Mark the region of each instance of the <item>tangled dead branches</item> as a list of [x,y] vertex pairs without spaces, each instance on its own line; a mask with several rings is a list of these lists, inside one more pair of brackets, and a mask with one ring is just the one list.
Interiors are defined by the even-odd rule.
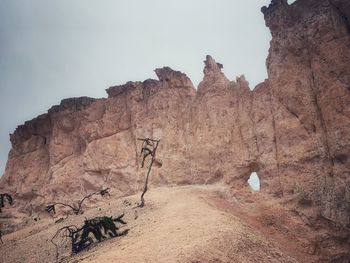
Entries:
[[55,209],[57,205],[61,205],[67,207],[68,207],[72,210],[75,215],[82,213],[82,206],[84,201],[90,198],[95,195],[101,195],[102,197],[106,195],[110,195],[109,190],[109,188],[107,188],[100,190],[101,191],[94,192],[86,196],[76,203],[70,204],[63,203],[61,202],[57,202],[46,206],[45,210],[49,213],[51,212],[54,214],[56,213],[56,209]]
[[[105,235],[112,237],[122,236],[127,234],[129,230],[125,230],[119,233],[117,232],[119,229],[116,224],[117,223],[124,224],[122,225],[128,224],[122,219],[124,215],[123,214],[115,218],[106,216],[100,217],[96,217],[85,221],[83,226],[79,228],[74,225],[65,226],[57,230],[57,231],[51,240],[51,244],[52,242],[56,248],[56,259],[58,259],[59,254],[58,252],[59,248],[57,243],[53,242],[60,236],[64,239],[70,239],[71,243],[71,251],[75,254],[87,248],[94,243],[94,239],[99,242],[107,238]],[[93,237],[89,236],[92,232]],[[103,229],[104,235],[102,232]]]

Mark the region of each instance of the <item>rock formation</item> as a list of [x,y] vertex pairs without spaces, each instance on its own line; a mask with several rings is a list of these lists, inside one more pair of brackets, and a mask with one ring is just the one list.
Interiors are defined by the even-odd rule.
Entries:
[[48,112],[18,127],[11,136],[12,145],[5,173],[0,182],[0,188],[13,193],[20,213],[39,212],[49,201],[77,198],[86,192],[97,190],[104,186],[112,187],[120,196],[135,193],[142,185],[144,173],[138,166],[140,147],[137,137],[150,137],[162,140],[156,155],[163,163],[162,168],[153,170],[151,184],[158,185],[202,184],[223,182],[234,188],[244,187],[251,172],[257,171],[261,180],[261,190],[271,194],[275,198],[290,200],[296,210],[310,218],[323,218],[346,230],[350,225],[350,65],[350,2],[345,0],[299,0],[290,5],[284,0],[273,0],[270,6],[262,8],[266,24],[271,29],[272,39],[267,64],[269,78],[251,91],[243,75],[230,82],[221,71],[222,66],[209,56],[205,59],[204,78],[196,90],[187,75],[166,67],[155,70],[159,80],[149,79],[143,82],[131,82],[107,89],[108,99],[95,99],[84,97],[63,100],[60,105],[52,107]]
[[298,1],[289,6],[286,1],[276,0],[267,8],[262,9],[265,16],[266,24],[271,29],[272,39],[267,64],[270,86],[274,101],[274,114],[276,133],[277,159],[284,192],[303,196],[310,202],[321,207],[320,211],[321,215],[330,220],[346,225],[350,224],[350,176],[350,162],[349,158],[350,146],[350,70],[349,64],[350,60],[350,1]]

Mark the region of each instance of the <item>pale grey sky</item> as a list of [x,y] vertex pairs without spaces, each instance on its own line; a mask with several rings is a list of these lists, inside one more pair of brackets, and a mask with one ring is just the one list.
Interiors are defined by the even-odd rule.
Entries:
[[264,23],[260,8],[269,4],[270,0],[139,0],[8,0],[0,0],[0,168],[0,176],[3,172],[10,147],[9,136],[18,125],[47,111],[52,105],[57,104],[64,98],[78,96],[106,97],[105,89],[112,85],[122,84],[128,81],[143,80],[156,77],[153,71],[156,67],[168,66],[186,73],[197,86],[202,78],[203,60],[208,53],[224,65],[224,73],[231,79],[244,73],[252,88],[267,77],[265,62],[269,45],[270,34]]

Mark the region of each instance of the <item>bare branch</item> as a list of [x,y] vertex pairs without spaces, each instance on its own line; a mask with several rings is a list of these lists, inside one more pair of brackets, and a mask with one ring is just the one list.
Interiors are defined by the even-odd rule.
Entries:
[[127,234],[129,230],[127,229],[119,233],[117,231],[119,229],[114,222],[118,222],[122,224],[126,224],[126,222],[122,220],[124,214],[123,214],[115,218],[105,216],[101,217],[97,217],[87,220],[85,220],[83,226],[79,228],[74,225],[65,226],[57,230],[55,234],[51,239],[51,243],[55,246],[56,250],[56,261],[58,260],[59,254],[59,247],[55,240],[60,236],[64,239],[70,239],[71,243],[71,249],[72,253],[77,253],[85,249],[91,245],[95,241],[88,235],[92,234],[98,242],[107,237],[102,234],[102,228],[105,234],[111,237],[115,237],[120,236]]
[[[144,162],[148,155],[151,155],[151,161],[148,167],[148,169],[145,181],[144,189],[141,195],[141,202],[138,207],[144,207],[145,203],[144,196],[148,189],[148,185],[149,177],[151,170],[152,166],[155,161],[156,154],[156,151],[158,147],[160,140],[155,140],[147,138],[143,139],[139,138],[137,139],[143,141],[142,149],[141,150],[141,155],[142,153],[144,154],[141,166],[141,169],[144,165]],[[151,146],[152,149],[148,149],[147,145]],[[156,161],[157,163],[161,163],[158,161]],[[161,165],[160,166],[157,165],[159,168]],[[154,143],[155,141],[155,145]]]
[[95,195],[101,195],[102,197],[108,194],[109,196],[109,188],[106,188],[99,191],[91,193],[84,197],[76,203],[73,203],[72,205],[60,202],[57,202],[47,205],[45,209],[48,213],[53,212],[53,214],[56,214],[56,209],[54,208],[58,205],[61,205],[67,207],[69,207],[73,212],[76,215],[80,214],[82,211],[82,206],[84,201],[90,198]]
[[74,233],[78,231],[78,230],[77,226],[73,225],[68,225],[70,226],[65,226],[57,230],[57,231],[53,237],[51,238],[50,242],[55,246],[56,250],[56,260],[58,259],[59,255],[58,249],[59,249],[58,245],[54,242],[54,238],[55,240],[61,233],[61,236],[68,238],[74,239],[73,238]]

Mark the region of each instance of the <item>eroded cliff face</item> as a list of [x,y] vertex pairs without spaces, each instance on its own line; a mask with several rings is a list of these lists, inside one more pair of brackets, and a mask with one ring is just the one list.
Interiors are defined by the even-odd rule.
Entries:
[[350,202],[350,161],[348,157],[350,150],[350,65],[350,3],[344,0],[332,1],[300,0],[291,5],[285,0],[273,0],[270,6],[262,9],[266,22],[272,33],[272,39],[267,64],[269,79],[260,84],[251,91],[243,75],[234,81],[228,80],[221,71],[222,66],[209,56],[205,59],[204,77],[197,90],[186,75],[166,67],[155,70],[159,80],[150,79],[143,82],[131,82],[107,89],[108,99],[78,98],[63,100],[59,106],[52,107],[47,113],[18,127],[11,137],[12,146],[5,173],[0,182],[0,188],[15,194],[17,211],[27,217],[43,210],[44,205],[55,200],[65,201],[81,197],[85,193],[107,186],[120,196],[137,192],[142,187],[144,172],[139,166],[141,145],[137,138],[150,137],[161,140],[156,157],[161,160],[164,166],[152,170],[151,185],[200,184],[223,182],[234,188],[244,187],[251,172],[257,171],[261,180],[261,189],[275,197],[282,197],[292,203],[297,211],[311,218],[326,218],[343,229],[349,226]]
[[197,94],[192,107],[190,139],[191,175],[195,178],[201,178],[200,184],[221,180],[234,187],[244,187],[252,171],[258,171],[262,182],[262,188],[273,193],[280,193],[280,187],[277,183],[277,165],[275,160],[274,133],[270,92],[268,80],[261,84],[251,91],[243,75],[234,81],[229,81],[220,70],[221,64],[218,64],[208,55],[204,70],[204,79],[199,85]]
[[188,182],[189,166],[187,134],[189,129],[190,105],[195,95],[195,90],[190,80],[184,74],[174,71],[169,68],[155,69],[159,80],[147,80],[143,82],[129,82],[125,85],[112,87],[107,90],[108,99],[93,99],[85,97],[63,100],[59,106],[52,107],[47,114],[41,116],[18,127],[11,137],[13,147],[10,152],[5,174],[1,180],[1,187],[14,194],[21,211],[34,214],[42,210],[44,205],[55,200],[69,201],[79,198],[85,194],[109,186],[119,196],[135,193],[142,186],[144,173],[139,171],[140,153],[141,145],[137,138],[151,137],[161,139],[157,157],[162,160],[165,169],[155,169],[152,175],[152,183],[156,185]]
[[272,40],[267,65],[272,94],[274,98],[277,156],[284,193],[303,197],[304,202],[313,203],[321,207],[320,211],[321,215],[328,219],[349,226],[350,207],[349,203],[350,193],[350,162],[349,158],[350,146],[350,65],[350,29],[349,25],[350,1],[321,1],[317,0],[298,1],[291,5],[284,1],[275,1],[267,8],[262,9],[266,22],[272,33]]

